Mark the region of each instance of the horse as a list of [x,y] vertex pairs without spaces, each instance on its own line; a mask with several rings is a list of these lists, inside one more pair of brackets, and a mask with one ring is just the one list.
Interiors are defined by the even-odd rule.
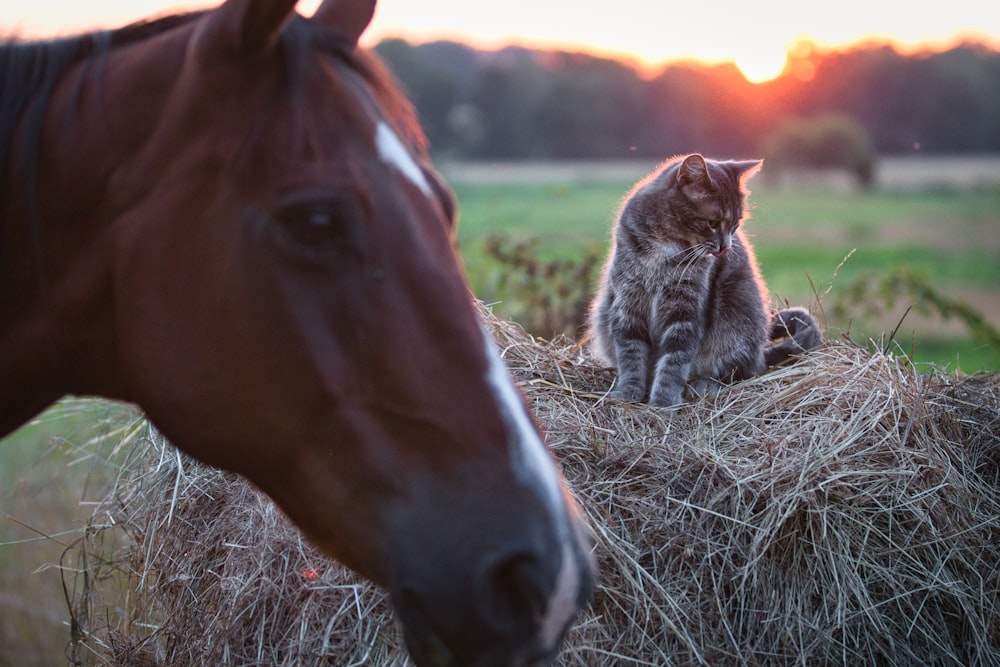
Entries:
[[553,658],[572,619],[590,597],[594,578],[590,534],[527,406],[478,315],[455,250],[456,203],[434,168],[414,111],[384,65],[357,43],[373,17],[375,0],[325,0],[308,19],[295,11],[296,0],[227,0],[217,7],[54,40],[8,41],[0,55],[0,434],[7,434],[64,395],[99,396],[134,403],[177,448],[208,464],[239,473],[266,492],[316,547],[388,590],[411,656],[422,667],[544,664]]

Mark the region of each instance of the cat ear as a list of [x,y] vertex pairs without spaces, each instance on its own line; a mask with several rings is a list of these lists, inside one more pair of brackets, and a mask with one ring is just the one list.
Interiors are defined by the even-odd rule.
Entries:
[[680,165],[679,180],[682,185],[686,185],[704,182],[710,182],[707,165],[702,155],[698,154],[693,154],[686,157]]
[[729,163],[729,167],[742,183],[756,174],[762,167],[764,160],[762,159],[734,162]]
[[699,154],[692,154],[685,158],[679,167],[678,183],[682,192],[692,201],[701,201],[713,195],[714,189],[705,159]]

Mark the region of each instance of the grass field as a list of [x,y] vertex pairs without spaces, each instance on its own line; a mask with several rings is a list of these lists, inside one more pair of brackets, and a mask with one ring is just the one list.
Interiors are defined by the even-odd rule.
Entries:
[[[844,287],[868,274],[887,275],[901,267],[926,275],[930,283],[950,298],[966,300],[995,326],[1000,324],[1000,171],[994,181],[972,183],[933,182],[930,187],[915,187],[912,172],[904,186],[860,194],[812,185],[806,188],[753,186],[753,219],[747,224],[774,299],[809,304],[822,315]],[[50,411],[43,419],[0,441],[0,665],[61,665],[69,631],[59,571],[52,568],[90,510],[86,504],[113,472],[104,459],[116,436],[100,447],[88,443],[122,418],[121,409],[104,402],[71,402]],[[486,238],[499,234],[515,240],[536,239],[542,259],[578,258],[605,252],[611,220],[620,199],[647,166],[587,167],[556,178],[552,169],[505,167],[501,175],[494,169],[444,168],[460,200],[460,247],[476,294],[488,302],[505,296],[494,292],[497,267],[483,250]],[[966,372],[1000,368],[1000,352],[970,340],[966,328],[956,321],[946,322],[932,315],[906,317],[895,339],[919,361],[932,360]],[[855,322],[825,315],[830,336],[848,330],[856,341],[894,329],[905,306],[902,299],[888,314],[868,317],[862,303],[853,304]]]
[[75,539],[92,511],[88,503],[102,498],[116,471],[107,458],[120,439],[117,431],[133,410],[105,401],[76,399],[64,401],[50,408],[43,416],[0,441],[0,665],[39,667],[61,664],[69,636],[67,604],[58,567],[64,549]]

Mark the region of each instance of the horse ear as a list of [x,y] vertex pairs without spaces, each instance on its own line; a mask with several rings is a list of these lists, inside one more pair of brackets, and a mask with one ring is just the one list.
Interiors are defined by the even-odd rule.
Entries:
[[313,15],[313,19],[342,34],[349,39],[352,43],[356,44],[371,21],[375,10],[376,0],[324,0]]
[[292,14],[297,0],[227,0],[224,4],[212,11],[199,44],[199,49],[241,55],[247,55],[264,52],[274,45],[283,27]]

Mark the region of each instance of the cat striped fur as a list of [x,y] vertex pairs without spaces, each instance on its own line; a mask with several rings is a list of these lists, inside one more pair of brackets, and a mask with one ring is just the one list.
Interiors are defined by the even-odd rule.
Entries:
[[821,344],[822,336],[818,324],[805,308],[793,308],[771,313],[765,298],[767,291],[752,248],[742,228],[746,214],[746,181],[760,169],[763,161],[714,161],[695,154],[667,160],[634,187],[625,199],[615,222],[611,249],[603,271],[599,290],[592,304],[588,327],[594,354],[619,372],[614,395],[622,399],[672,407],[698,395],[713,393],[723,385],[758,375],[769,366],[781,364]]

